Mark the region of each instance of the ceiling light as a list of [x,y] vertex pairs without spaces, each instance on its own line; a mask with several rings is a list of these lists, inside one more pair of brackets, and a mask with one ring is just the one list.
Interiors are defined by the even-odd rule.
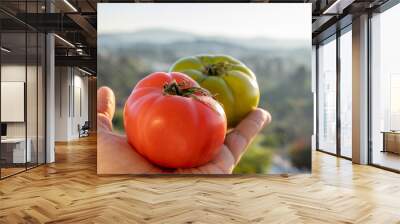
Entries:
[[354,2],[356,0],[337,0],[327,8],[322,14],[342,14],[344,9]]
[[78,71],[79,70],[84,73],[90,76],[92,75],[92,74],[85,70],[78,67]]
[[3,51],[7,53],[10,53],[12,51],[4,47],[1,47],[1,49],[0,47],[1,51]]
[[65,39],[60,36],[56,34],[53,35],[58,38],[58,39],[62,41],[69,46],[73,48],[75,48],[75,45],[74,45]]
[[84,54],[83,49],[79,48],[77,48],[76,51],[78,55],[83,55]]
[[63,0],[65,4],[67,4],[74,12],[78,12],[78,10],[69,2],[67,1],[69,0]]

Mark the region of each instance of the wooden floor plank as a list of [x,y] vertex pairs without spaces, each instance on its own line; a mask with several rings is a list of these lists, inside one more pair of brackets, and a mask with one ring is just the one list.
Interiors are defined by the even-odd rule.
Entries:
[[213,178],[201,177],[166,177],[96,176],[96,139],[94,136],[65,144],[56,144],[56,163],[42,166],[0,181],[0,223],[211,223],[400,223],[400,175],[368,166],[355,165],[348,161],[318,152],[313,152],[313,173],[289,176],[250,176]]

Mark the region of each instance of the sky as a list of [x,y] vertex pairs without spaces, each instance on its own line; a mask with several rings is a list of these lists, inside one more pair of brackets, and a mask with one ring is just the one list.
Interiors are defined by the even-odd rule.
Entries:
[[201,3],[178,3],[180,4],[168,3],[98,3],[98,34],[110,33],[131,32],[144,29],[160,28],[191,32],[199,35],[208,36],[233,36],[241,38],[253,38],[258,37],[287,39],[306,40],[311,40],[311,4],[285,4],[245,3],[211,3],[207,4]]

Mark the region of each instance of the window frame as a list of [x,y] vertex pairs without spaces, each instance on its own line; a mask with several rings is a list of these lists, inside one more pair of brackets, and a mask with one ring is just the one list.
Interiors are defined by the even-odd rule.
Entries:
[[373,61],[372,63],[373,47],[373,39],[372,30],[373,32],[372,21],[375,14],[381,14],[390,9],[400,4],[400,0],[389,0],[375,9],[368,11],[368,30],[367,34],[368,42],[368,70],[367,68],[368,76],[368,106],[367,104],[368,109],[367,114],[368,112],[368,131],[367,129],[368,135],[368,153],[367,151],[368,159],[368,165],[379,168],[385,170],[397,173],[400,173],[400,170],[378,164],[373,162],[373,131],[372,122],[373,116],[372,109],[373,105],[372,98],[373,91],[372,84],[372,75],[373,77],[372,71],[373,71],[372,67]]
[[[315,44],[316,48],[316,66],[315,70],[316,90],[316,145],[316,151],[322,152],[348,160],[352,160],[353,158],[342,155],[341,150],[341,129],[340,106],[341,102],[340,91],[341,78],[340,55],[340,37],[348,32],[352,32],[352,24],[351,22],[340,29],[339,29],[334,33],[322,40]],[[331,41],[336,41],[336,102],[336,149],[335,153],[330,152],[326,150],[320,148],[319,137],[320,133],[319,132],[320,123],[319,112],[319,108],[320,104],[319,99],[319,83],[320,79],[319,68],[319,52],[318,50],[321,44],[325,44]]]
[[[2,168],[0,166],[0,181],[7,178],[29,170],[38,167],[47,163],[47,109],[47,54],[47,32],[44,32],[33,27],[15,17],[10,13],[2,9],[2,12],[8,15],[16,21],[21,23],[24,30],[14,31],[25,35],[25,57],[25,72],[24,115],[24,126],[25,132],[24,136],[25,142],[25,166],[23,170],[4,176],[2,172]],[[43,86],[44,90],[42,94],[43,98],[42,100],[44,113],[42,118],[43,126],[43,146],[42,152],[43,162],[39,162],[39,144],[37,144],[36,153],[36,161],[33,165],[29,166],[27,160],[28,135],[27,100],[27,84],[28,80],[27,77],[28,73],[27,69],[28,63],[28,33],[36,35],[36,62],[35,60],[36,67],[35,71],[36,75],[36,92],[34,93],[36,96],[36,122],[34,122],[36,125],[36,135],[35,137],[37,141],[39,137],[39,112],[38,114],[39,106],[38,89],[39,83],[37,78],[39,74],[38,68],[39,64],[39,34],[43,34],[42,45],[43,49],[41,49],[42,55],[44,61],[42,69],[42,78]],[[2,57],[0,52],[0,83],[1,81],[1,69],[3,65],[2,62],[3,62]],[[7,31],[0,30],[0,47],[2,38],[1,39],[3,33],[11,33]],[[37,13],[39,9],[38,7],[39,1],[35,1],[32,3],[37,3],[36,7]],[[25,3],[25,15],[27,15],[27,6]],[[1,155],[1,143],[0,145],[0,157]],[[1,104],[0,106],[0,112],[1,110]],[[46,9],[47,13],[47,6]],[[1,29],[1,23],[0,26]],[[1,124],[1,118],[0,121]]]

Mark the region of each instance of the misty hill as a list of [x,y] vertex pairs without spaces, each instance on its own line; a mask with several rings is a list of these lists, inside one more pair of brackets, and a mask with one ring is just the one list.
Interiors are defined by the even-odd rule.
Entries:
[[134,32],[126,33],[99,34],[99,41],[101,41],[99,45],[103,46],[122,45],[127,45],[139,43],[143,43],[162,44],[174,42],[179,41],[192,41],[196,39],[196,36],[190,33],[186,32],[172,30],[162,28],[158,29],[146,29]]
[[161,28],[155,28],[151,29],[145,29],[133,32],[125,33],[99,34],[99,46],[106,47],[128,46],[146,43],[155,44],[165,44],[177,42],[181,43],[184,42],[201,42],[216,41],[239,46],[257,49],[274,49],[283,48],[287,49],[300,48],[308,45],[307,42],[299,40],[285,40],[265,38],[261,37],[249,38],[237,38],[218,36],[203,36],[187,32]]

